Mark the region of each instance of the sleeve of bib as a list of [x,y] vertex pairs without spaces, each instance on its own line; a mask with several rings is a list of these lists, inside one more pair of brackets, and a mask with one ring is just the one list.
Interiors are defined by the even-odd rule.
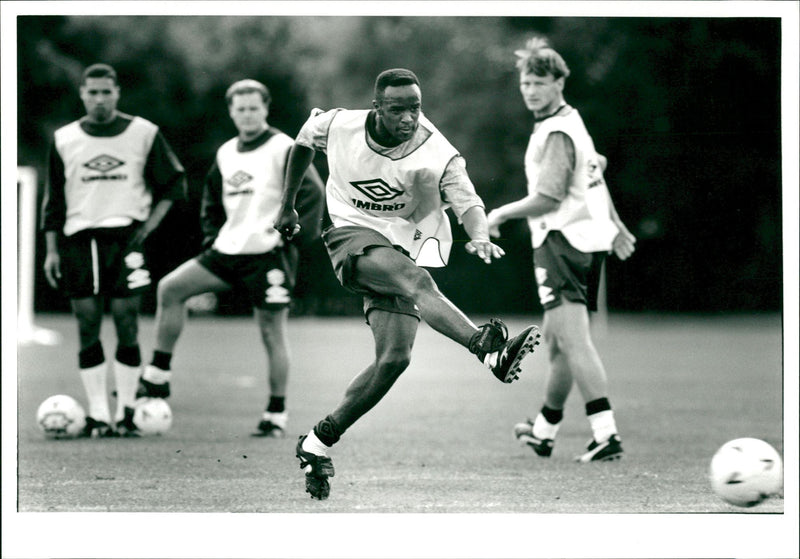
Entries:
[[339,109],[326,111],[316,108],[311,111],[310,116],[299,131],[295,140],[295,144],[319,151],[326,152],[329,129],[332,121]]
[[443,201],[450,204],[457,218],[461,221],[461,216],[467,211],[473,207],[478,206],[485,209],[483,201],[477,194],[474,186],[467,172],[465,160],[462,156],[457,155],[450,161],[445,169],[440,185]]

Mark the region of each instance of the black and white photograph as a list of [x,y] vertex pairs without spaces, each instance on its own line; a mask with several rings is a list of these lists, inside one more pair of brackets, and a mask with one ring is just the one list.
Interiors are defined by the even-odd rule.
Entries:
[[393,2],[6,2],[2,8],[2,558],[610,558],[615,557],[798,558],[798,315],[800,3],[779,1],[711,2]]

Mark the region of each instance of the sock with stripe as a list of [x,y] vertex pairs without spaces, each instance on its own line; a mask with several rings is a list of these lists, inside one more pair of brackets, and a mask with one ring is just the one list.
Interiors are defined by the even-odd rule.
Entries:
[[593,433],[594,440],[598,442],[604,442],[609,439],[611,435],[617,434],[617,429],[612,408],[607,397],[603,397],[586,403],[585,407],[587,416]]

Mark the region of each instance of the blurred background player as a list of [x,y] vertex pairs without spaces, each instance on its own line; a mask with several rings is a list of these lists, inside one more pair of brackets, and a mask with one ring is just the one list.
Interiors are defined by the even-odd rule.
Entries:
[[267,356],[268,401],[255,435],[277,437],[283,436],[288,418],[285,402],[290,364],[287,330],[288,315],[298,262],[298,243],[310,241],[319,236],[324,185],[315,168],[310,166],[298,198],[304,234],[293,243],[285,242],[272,226],[280,209],[284,172],[293,139],[267,123],[271,98],[268,88],[258,81],[247,79],[231,84],[225,95],[228,112],[239,134],[220,146],[205,181],[201,212],[201,221],[206,251],[184,263],[159,281],[155,347],[151,364],[146,367],[141,380],[140,396],[165,397],[170,396],[171,357],[184,325],[184,301],[197,294],[235,289],[245,292],[253,307]]
[[323,237],[336,274],[343,286],[364,296],[364,314],[374,335],[375,360],[352,380],[336,409],[299,440],[295,451],[306,474],[306,489],[313,498],[326,499],[330,489],[328,478],[335,472],[327,451],[352,424],[379,402],[408,365],[420,318],[441,333],[471,350],[504,383],[518,378],[521,360],[538,342],[538,329],[531,325],[510,341],[504,323],[494,319],[479,329],[441,293],[428,272],[419,266],[445,266],[452,240],[449,222],[444,209],[452,206],[470,239],[465,248],[488,264],[505,253],[490,241],[484,206],[466,172],[465,163],[457,151],[421,112],[421,92],[418,77],[408,69],[393,69],[382,72],[375,81],[373,110],[315,110],[302,128],[291,151],[285,183],[284,207],[275,225],[288,238],[298,232],[295,199],[302,177],[317,150],[326,152],[330,171],[326,190],[327,216]]
[[550,456],[568,395],[574,382],[580,390],[593,434],[586,452],[575,459],[581,462],[615,459],[623,452],[608,394],[607,375],[590,335],[588,310],[596,311],[600,274],[606,254],[613,251],[623,261],[635,251],[635,239],[618,217],[603,177],[605,159],[596,153],[593,141],[578,112],[564,101],[563,88],[570,71],[561,56],[541,38],[532,38],[524,49],[516,51],[522,97],[527,107],[534,115],[534,127],[525,156],[525,165],[529,194],[524,198],[491,211],[488,220],[492,236],[500,236],[499,227],[509,219],[527,218],[532,235],[535,274],[540,301],[544,309],[543,330],[549,351],[550,370],[544,403],[536,418],[516,425],[514,431],[517,439],[528,445],[540,456]]
[[[68,296],[78,323],[80,341],[79,362],[80,374],[89,404],[86,432],[88,436],[109,436],[133,433],[132,412],[141,365],[141,357],[138,342],[138,316],[141,292],[149,288],[151,281],[143,249],[145,239],[157,227],[175,200],[185,196],[186,181],[184,170],[156,125],[140,117],[127,115],[116,110],[121,94],[115,70],[107,64],[94,64],[84,70],[79,94],[87,115],[55,131],[49,158],[48,178],[43,206],[42,228],[45,234],[47,248],[44,269],[48,283]],[[117,405],[112,424],[107,391],[107,367],[100,336],[106,298],[110,302],[118,343],[112,368],[116,383]]]

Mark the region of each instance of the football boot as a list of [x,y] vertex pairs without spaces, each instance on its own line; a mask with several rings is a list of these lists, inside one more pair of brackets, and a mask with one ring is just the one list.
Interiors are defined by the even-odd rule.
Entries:
[[83,430],[79,436],[83,438],[113,438],[119,436],[112,426],[105,422],[96,420],[88,415],[86,418],[86,424]]
[[587,451],[582,455],[575,457],[575,462],[586,463],[596,461],[611,461],[620,459],[622,457],[623,449],[621,445],[621,441],[618,435],[616,434],[610,436],[605,442],[599,442],[593,439],[589,443],[587,447]]
[[161,384],[153,383],[140,378],[136,394],[136,398],[168,398],[170,395],[170,384],[168,381]]
[[257,426],[255,432],[250,435],[255,437],[280,438],[285,438],[285,431],[288,420],[288,414],[285,410],[284,412],[264,412],[261,420]]
[[522,359],[529,353],[533,352],[536,345],[540,343],[541,335],[537,326],[533,325],[529,326],[514,338],[508,341],[508,329],[500,319],[491,319],[489,323],[482,326],[470,341],[469,347],[501,382],[510,383],[519,378]]
[[307,436],[302,434],[299,438],[296,448],[296,455],[300,462],[300,468],[304,470],[305,476],[306,491],[314,498],[324,500],[328,498],[330,491],[329,477],[334,477],[334,469],[332,461],[329,457],[314,454],[303,450],[302,445]]
[[124,409],[124,418],[116,423],[116,430],[120,437],[133,438],[141,436],[141,432],[135,424],[133,420],[134,414],[134,408],[126,406]]
[[519,423],[514,426],[514,436],[521,444],[529,446],[538,456],[545,457],[549,457],[552,453],[554,443],[554,439],[541,439],[533,435],[533,421],[527,418],[526,422]]

